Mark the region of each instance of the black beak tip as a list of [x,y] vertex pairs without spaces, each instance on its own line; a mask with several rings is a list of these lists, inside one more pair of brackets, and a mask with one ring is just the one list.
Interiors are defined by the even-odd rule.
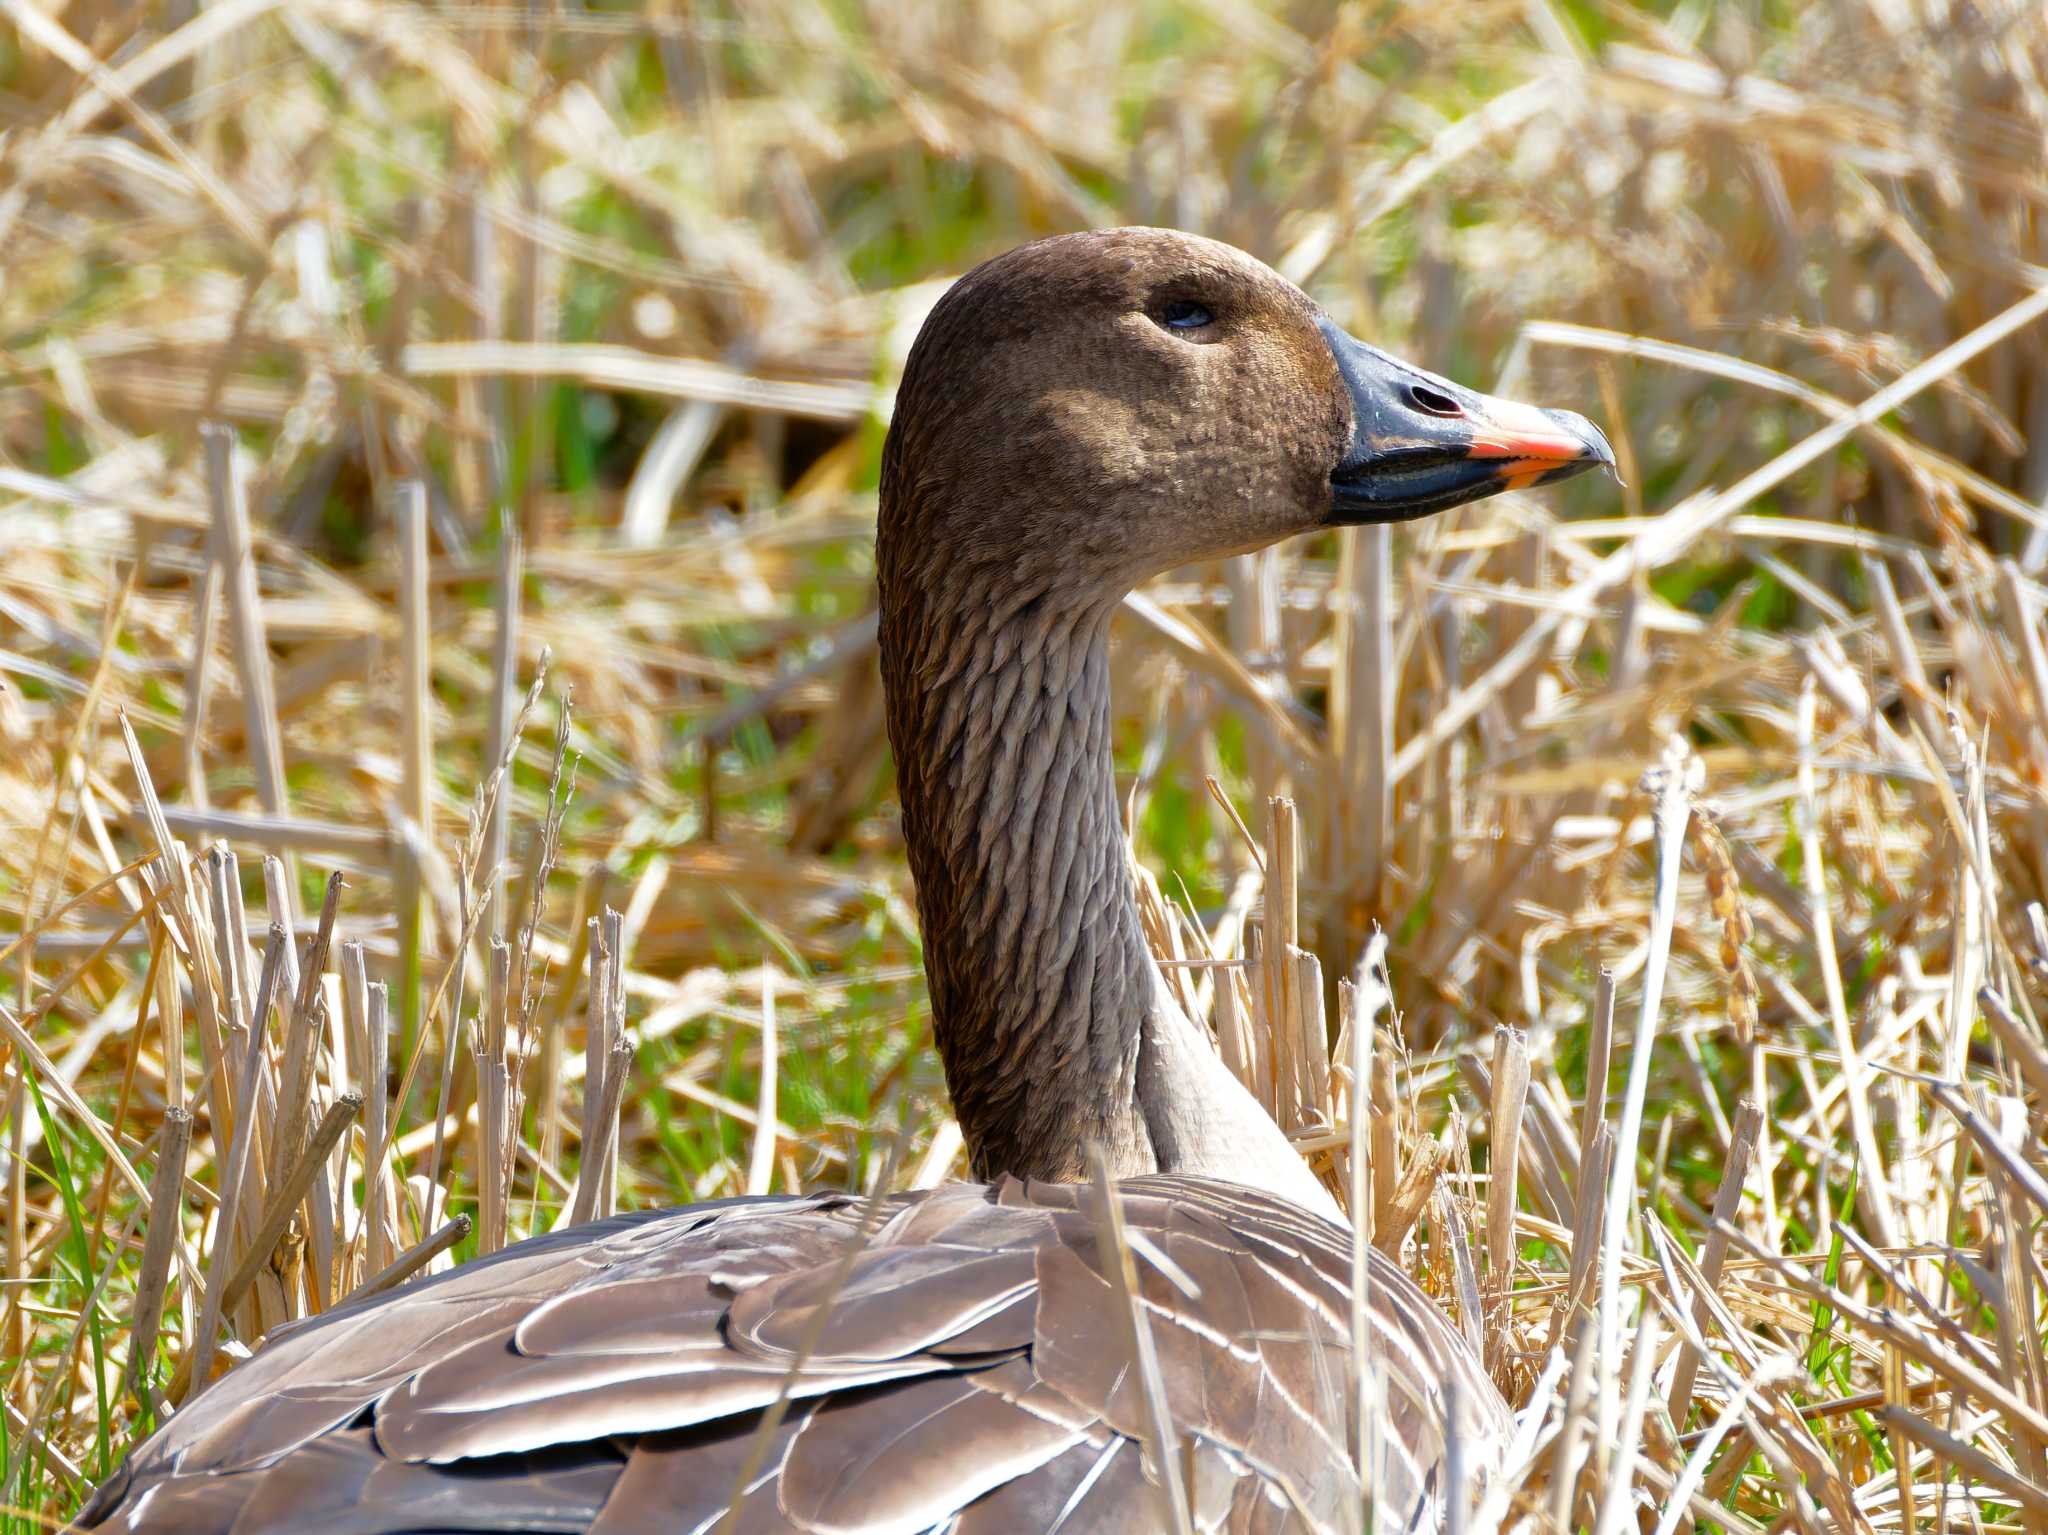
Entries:
[[1596,469],[1603,469],[1619,482],[1614,451],[1602,431],[1584,416],[1566,410],[1545,408],[1540,412],[1563,435],[1578,445],[1578,451],[1567,457],[1556,461],[1533,478],[1522,482],[1524,488],[1530,485],[1549,486],[1574,478]]
[[1617,462],[1613,449],[1602,431],[1589,419],[1574,412],[1558,409],[1544,412],[1584,445],[1585,452],[1582,460],[1569,468],[1572,474],[1596,467],[1615,472]]

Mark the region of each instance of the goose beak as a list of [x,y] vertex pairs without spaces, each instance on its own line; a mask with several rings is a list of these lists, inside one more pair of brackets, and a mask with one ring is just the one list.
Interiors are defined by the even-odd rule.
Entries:
[[1353,422],[1349,445],[1331,477],[1332,507],[1326,523],[1337,526],[1413,519],[1501,492],[1556,482],[1600,466],[1613,470],[1615,457],[1602,433],[1582,416],[1486,396],[1405,363],[1352,337],[1325,318],[1318,322],[1351,398]]

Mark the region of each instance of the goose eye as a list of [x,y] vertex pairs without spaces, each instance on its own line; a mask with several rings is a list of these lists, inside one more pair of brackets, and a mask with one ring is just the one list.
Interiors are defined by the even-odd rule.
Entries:
[[1410,386],[1409,392],[1411,400],[1422,411],[1435,416],[1454,418],[1460,417],[1465,413],[1455,400],[1437,390],[1419,384]]
[[1200,303],[1190,300],[1175,300],[1166,304],[1162,312],[1165,325],[1169,328],[1182,331],[1199,329],[1212,323],[1214,317],[1210,310]]

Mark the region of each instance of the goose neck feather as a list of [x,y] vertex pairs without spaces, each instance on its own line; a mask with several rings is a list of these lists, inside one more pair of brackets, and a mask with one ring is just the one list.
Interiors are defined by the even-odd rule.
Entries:
[[937,1043],[976,1177],[1012,1175],[1070,1182],[1088,1176],[1087,1145],[1100,1144],[1118,1177],[1155,1172],[1201,1173],[1259,1185],[1333,1217],[1335,1204],[1168,993],[1142,934],[1117,801],[1112,758],[1106,603],[1054,603],[1036,594],[996,593],[959,566],[917,558],[885,535],[881,645],[905,830],[919,900]]
[[917,888],[936,1039],[975,1173],[1075,1179],[1086,1175],[1086,1144],[1101,1144],[1119,1175],[1150,1171],[1157,1165],[1135,1100],[1142,1021],[1152,993],[1151,972],[1124,859],[1111,762],[1105,612],[995,595],[956,569],[911,571],[894,558],[882,616],[882,657],[908,849]]

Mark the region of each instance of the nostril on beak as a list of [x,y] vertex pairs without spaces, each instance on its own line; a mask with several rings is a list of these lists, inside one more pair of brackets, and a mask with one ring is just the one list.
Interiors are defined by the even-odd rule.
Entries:
[[1424,385],[1410,385],[1409,394],[1411,402],[1419,409],[1431,415],[1447,418],[1460,418],[1466,413],[1454,399],[1439,391]]

